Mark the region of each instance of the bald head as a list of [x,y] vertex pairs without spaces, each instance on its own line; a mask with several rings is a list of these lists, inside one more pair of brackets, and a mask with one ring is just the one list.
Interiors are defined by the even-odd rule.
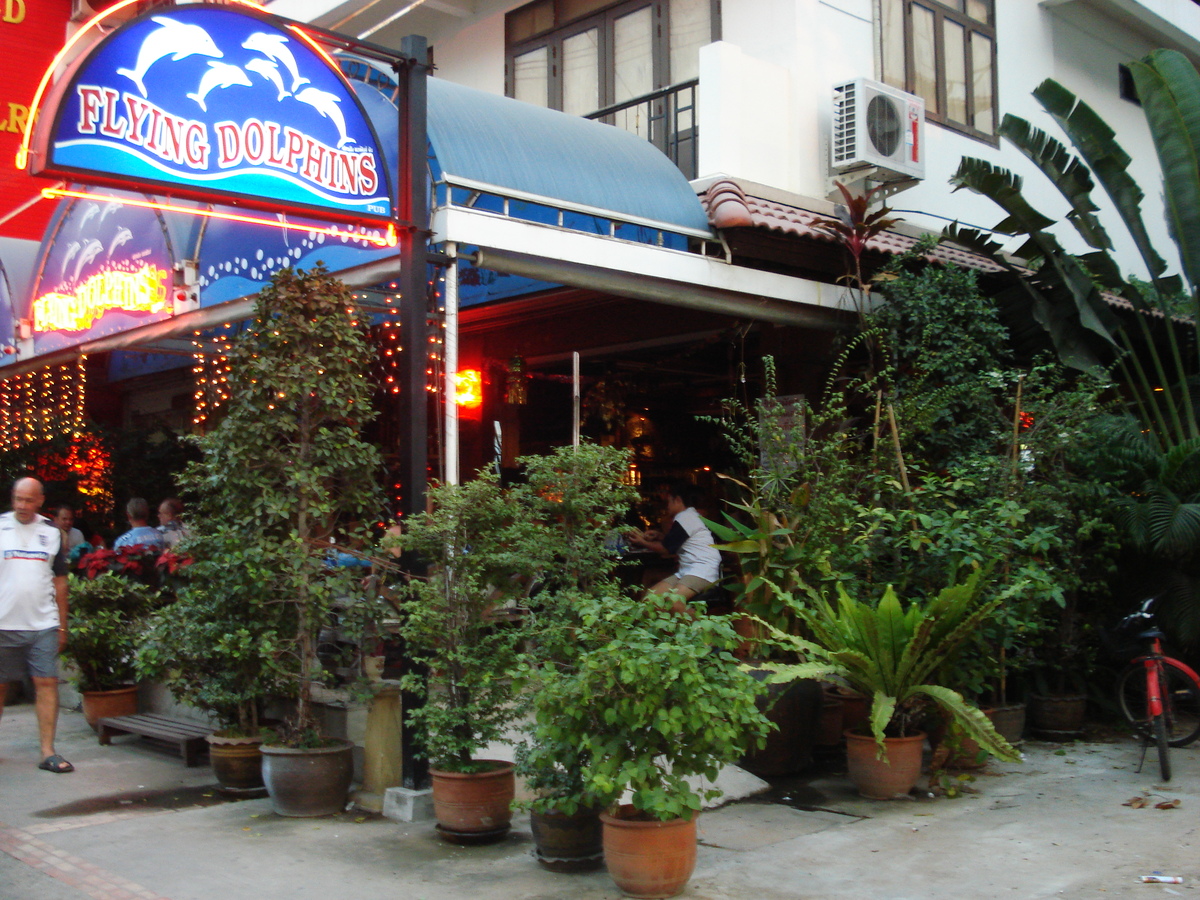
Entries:
[[42,482],[34,478],[27,477],[19,479],[14,483],[12,493],[12,507],[16,520],[23,524],[28,524],[34,521],[38,514],[44,501],[44,494]]

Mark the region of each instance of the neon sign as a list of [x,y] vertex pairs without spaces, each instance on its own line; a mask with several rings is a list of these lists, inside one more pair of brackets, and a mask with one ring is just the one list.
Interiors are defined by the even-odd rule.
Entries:
[[299,31],[283,28],[251,10],[197,4],[157,10],[121,27],[82,56],[52,92],[36,126],[30,167],[34,174],[61,175],[84,180],[197,199],[229,198],[239,205],[275,210],[291,209],[343,221],[390,221],[393,213],[386,167],[376,134],[354,92],[334,64]]
[[151,265],[143,265],[135,270],[110,269],[101,271],[87,278],[72,294],[52,292],[37,297],[33,302],[33,328],[35,332],[58,331],[85,331],[108,310],[122,310],[128,312],[157,313],[168,309],[168,297],[166,283],[168,272]]

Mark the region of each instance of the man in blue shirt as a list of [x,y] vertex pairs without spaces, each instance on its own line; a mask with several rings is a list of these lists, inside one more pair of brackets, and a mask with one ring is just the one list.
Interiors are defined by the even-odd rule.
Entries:
[[157,529],[148,524],[150,514],[147,501],[142,498],[133,498],[126,504],[126,515],[131,527],[129,531],[117,538],[113,545],[113,550],[128,546],[141,545],[148,549],[162,551],[165,547],[163,536]]

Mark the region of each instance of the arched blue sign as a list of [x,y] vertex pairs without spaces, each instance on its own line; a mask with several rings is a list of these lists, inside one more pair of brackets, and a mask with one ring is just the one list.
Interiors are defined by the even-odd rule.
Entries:
[[56,86],[39,124],[30,165],[34,174],[61,175],[85,181],[272,210],[294,210],[341,221],[388,221],[394,214],[387,168],[375,131],[347,80],[300,31],[281,27],[249,10],[193,4],[158,9],[120,28],[94,46]]

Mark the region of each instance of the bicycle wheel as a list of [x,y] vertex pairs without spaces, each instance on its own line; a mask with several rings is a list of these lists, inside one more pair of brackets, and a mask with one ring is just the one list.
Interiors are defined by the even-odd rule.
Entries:
[[1167,737],[1166,716],[1164,714],[1153,717],[1152,730],[1160,767],[1162,781],[1167,782],[1171,780],[1171,769],[1169,757],[1169,745]]
[[[1160,686],[1163,692],[1165,727],[1169,745],[1173,747],[1186,746],[1200,737],[1200,687],[1183,671],[1168,660],[1162,660]],[[1143,664],[1133,664],[1124,670],[1119,680],[1117,696],[1122,713],[1133,727],[1148,738],[1152,737],[1146,706],[1145,670]]]

